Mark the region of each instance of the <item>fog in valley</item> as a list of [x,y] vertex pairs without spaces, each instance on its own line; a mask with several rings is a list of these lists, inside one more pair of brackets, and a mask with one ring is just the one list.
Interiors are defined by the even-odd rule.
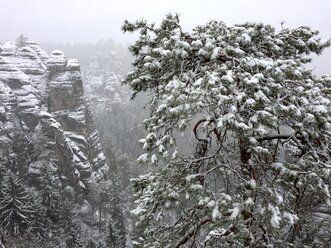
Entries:
[[83,248],[166,247],[329,247],[331,240],[331,188],[331,75],[331,3],[326,0],[265,1],[261,0],[137,0],[0,0],[1,11],[0,18],[0,248],[54,247]]
[[[50,0],[0,0],[3,7],[1,17],[0,41],[15,40],[19,35],[23,34],[39,43],[49,42],[58,43],[88,43],[92,44],[98,41],[111,39],[126,46],[132,43],[137,36],[123,33],[120,28],[125,19],[132,20],[145,19],[151,22],[160,22],[167,13],[171,12],[180,14],[183,28],[188,31],[198,25],[203,24],[210,20],[222,20],[229,25],[246,22],[261,22],[272,25],[279,29],[281,28],[281,22],[285,22],[285,27],[309,26],[320,31],[322,37],[326,39],[331,37],[330,27],[331,23],[329,15],[331,7],[327,0],[320,0],[313,2],[308,0],[298,1],[271,1],[254,0],[250,1],[240,0],[229,1],[225,0],[218,1],[214,0],[203,1],[199,0],[162,0],[157,2],[150,0],[135,1],[131,0],[116,1],[102,0],[60,0],[56,1]],[[329,48],[322,56],[315,59],[317,73],[330,73],[331,64],[330,60],[331,52]]]

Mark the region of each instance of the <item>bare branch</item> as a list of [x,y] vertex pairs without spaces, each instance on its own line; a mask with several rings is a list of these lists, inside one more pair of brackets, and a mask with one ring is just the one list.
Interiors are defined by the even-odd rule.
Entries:
[[206,216],[199,221],[186,232],[186,234],[176,243],[175,248],[178,248],[185,244],[198,230],[200,227],[211,221],[211,218],[208,216]]
[[260,142],[268,140],[281,139],[287,139],[291,138],[292,135],[290,134],[275,134],[277,135],[265,136],[267,137],[258,138],[257,141]]

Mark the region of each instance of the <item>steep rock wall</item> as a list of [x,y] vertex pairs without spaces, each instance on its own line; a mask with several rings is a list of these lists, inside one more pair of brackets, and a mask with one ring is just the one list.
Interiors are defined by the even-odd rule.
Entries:
[[66,58],[62,51],[56,50],[49,56],[34,42],[28,41],[24,47],[17,47],[14,43],[8,42],[0,45],[0,163],[11,168],[33,184],[33,177],[37,177],[46,170],[56,184],[65,189],[72,189],[84,199],[89,190],[89,185],[105,177],[108,169],[99,139],[84,91],[78,61]]

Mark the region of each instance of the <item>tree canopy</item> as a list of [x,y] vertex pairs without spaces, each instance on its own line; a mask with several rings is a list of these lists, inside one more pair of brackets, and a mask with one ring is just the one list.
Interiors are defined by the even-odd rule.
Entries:
[[[260,23],[247,23],[228,26],[222,22],[212,21],[186,32],[181,28],[178,15],[168,14],[159,27],[142,20],[134,22],[124,21],[123,32],[139,32],[139,37],[130,49],[135,58],[134,69],[123,82],[133,89],[133,96],[144,91],[150,92],[150,115],[144,122],[148,135],[140,141],[146,151],[137,161],[144,163],[154,164],[157,168],[133,180],[137,207],[132,212],[144,230],[136,243],[141,247],[276,247],[294,245],[299,242],[297,238],[302,231],[307,206],[325,203],[330,205],[331,129],[331,77],[317,77],[305,65],[311,61],[311,53],[319,54],[330,45],[330,41],[324,41],[310,27],[282,28],[278,31],[274,27]],[[184,154],[177,139],[190,139],[179,134],[188,130],[196,145],[191,154]]]

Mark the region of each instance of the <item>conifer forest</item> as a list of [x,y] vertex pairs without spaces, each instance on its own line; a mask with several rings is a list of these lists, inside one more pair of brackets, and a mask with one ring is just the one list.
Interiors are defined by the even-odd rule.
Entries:
[[79,0],[0,0],[2,13],[0,17],[0,248],[327,248],[331,246],[331,35],[330,3],[326,0],[298,1],[191,0],[132,1]]

